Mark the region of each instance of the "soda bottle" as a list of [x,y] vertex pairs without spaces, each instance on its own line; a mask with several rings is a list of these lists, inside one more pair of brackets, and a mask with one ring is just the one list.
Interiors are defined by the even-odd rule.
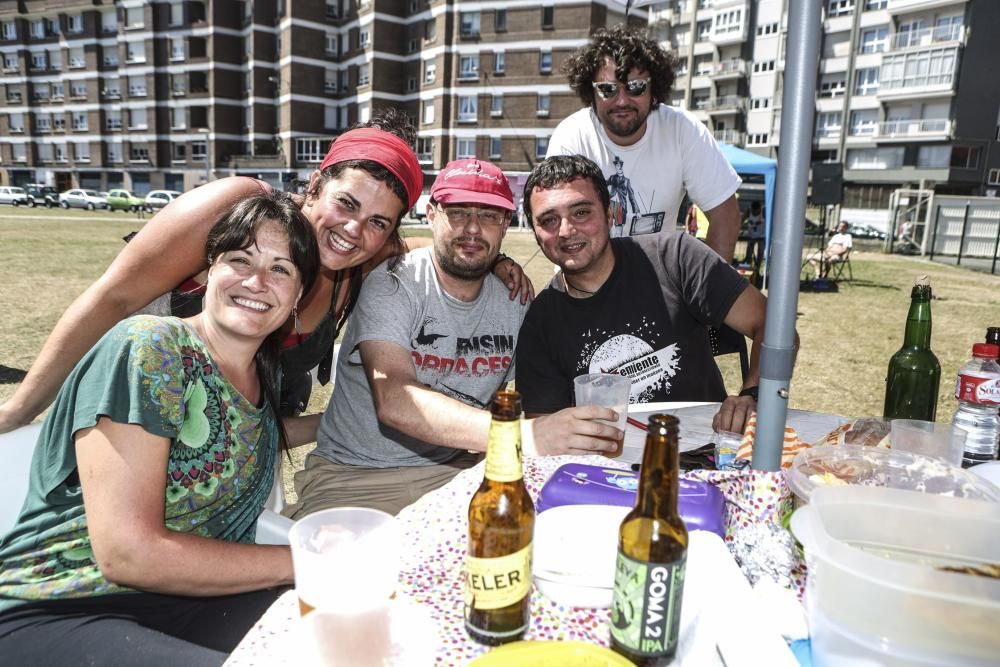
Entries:
[[[986,343],[997,345],[1000,348],[1000,327],[988,327],[985,340]],[[998,362],[1000,362],[1000,358],[997,358]]]
[[688,533],[678,511],[679,470],[678,421],[674,416],[658,414],[650,416],[641,470],[636,505],[625,517],[621,525],[613,596],[611,626],[611,648],[637,665],[658,665],[670,663],[677,649],[688,539]]
[[940,363],[930,348],[931,332],[931,289],[927,276],[919,276],[911,292],[911,302],[906,323],[903,345],[891,358],[888,366],[883,414],[886,420],[901,418],[935,421],[940,375]]
[[469,527],[465,590],[465,628],[472,639],[483,644],[496,645],[516,640],[523,636],[528,626],[531,579],[531,556],[535,514],[534,507],[523,480],[520,431],[521,417],[520,395],[515,391],[501,391],[494,397],[491,407],[492,418],[486,456],[484,481],[472,497],[468,512]]
[[997,409],[1000,404],[1000,366],[996,361],[1000,348],[994,344],[978,343],[973,346],[973,357],[960,371],[957,378],[955,395],[960,404],[953,418],[953,424],[967,432],[965,448],[962,465],[968,467],[997,458],[998,441],[1000,437],[1000,416]]

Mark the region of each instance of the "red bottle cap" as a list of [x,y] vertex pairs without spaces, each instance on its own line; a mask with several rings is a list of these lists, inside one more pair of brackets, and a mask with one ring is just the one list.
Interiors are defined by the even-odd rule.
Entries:
[[984,343],[977,343],[973,345],[973,357],[978,358],[996,359],[1000,354],[1000,346],[994,344]]

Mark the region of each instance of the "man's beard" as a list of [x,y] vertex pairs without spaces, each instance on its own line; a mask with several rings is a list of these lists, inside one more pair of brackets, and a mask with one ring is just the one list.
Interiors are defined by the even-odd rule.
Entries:
[[472,281],[480,279],[489,274],[494,256],[487,255],[481,262],[465,263],[457,260],[457,253],[449,252],[453,244],[448,244],[443,251],[436,247],[435,252],[437,261],[441,270],[455,278]]
[[604,124],[605,130],[609,133],[619,137],[629,137],[636,133],[642,126],[645,122],[648,115],[644,116],[636,109],[632,109],[636,114],[634,120],[626,122],[623,126],[621,121],[615,120],[611,114],[607,112]]

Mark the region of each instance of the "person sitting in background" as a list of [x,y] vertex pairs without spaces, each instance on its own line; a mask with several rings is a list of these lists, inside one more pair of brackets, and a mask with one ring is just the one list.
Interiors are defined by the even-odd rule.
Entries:
[[760,202],[752,202],[747,220],[747,251],[744,261],[748,264],[759,266],[763,259],[765,247],[765,219],[762,207]]
[[286,194],[272,193],[245,198],[211,227],[204,252],[209,262],[203,312],[187,319],[138,314],[117,324],[79,361],[63,385],[42,428],[31,465],[30,488],[15,527],[0,539],[0,653],[8,665],[219,665],[278,595],[275,587],[293,582],[289,547],[254,545],[256,523],[271,489],[279,448],[313,441],[318,419],[289,419],[287,431],[278,418],[280,328],[315,279],[320,265],[316,236],[306,217]]
[[849,223],[841,220],[836,229],[836,233],[832,236],[824,250],[816,252],[808,258],[808,263],[814,267],[817,280],[826,278],[833,263],[844,261],[852,247],[852,235],[848,233]]

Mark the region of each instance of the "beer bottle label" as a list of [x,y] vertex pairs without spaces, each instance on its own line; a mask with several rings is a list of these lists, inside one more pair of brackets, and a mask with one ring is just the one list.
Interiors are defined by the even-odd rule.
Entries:
[[680,623],[682,594],[685,574],[686,558],[674,562],[662,563],[639,561],[628,557],[619,550],[616,569],[611,620],[611,635],[617,643],[637,655],[650,657],[672,653],[677,643]]
[[531,582],[531,560],[532,546],[530,542],[526,547],[512,554],[494,558],[479,558],[467,555],[466,563],[465,604],[467,609],[488,610],[504,608],[520,601],[529,593]]
[[523,478],[520,432],[520,420],[504,422],[494,420],[490,426],[485,468],[485,477],[491,481],[502,482],[510,482],[519,480]]

